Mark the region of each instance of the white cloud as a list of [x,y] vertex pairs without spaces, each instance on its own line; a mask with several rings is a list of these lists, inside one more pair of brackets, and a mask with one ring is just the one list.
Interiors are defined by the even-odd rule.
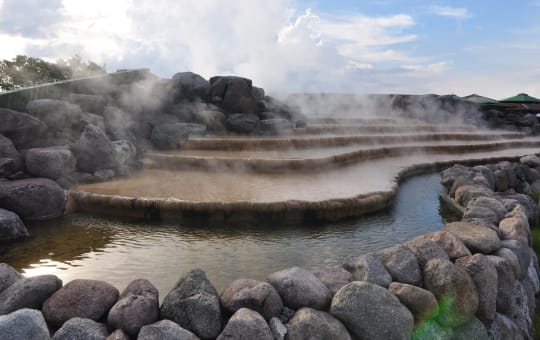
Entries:
[[463,8],[444,6],[432,6],[430,9],[431,13],[435,14],[440,16],[449,17],[461,20],[471,18],[472,14],[469,12],[467,8]]

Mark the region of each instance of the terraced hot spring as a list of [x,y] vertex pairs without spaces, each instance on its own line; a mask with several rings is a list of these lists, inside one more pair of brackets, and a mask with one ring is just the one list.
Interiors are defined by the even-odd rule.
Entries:
[[387,247],[420,234],[437,230],[450,218],[441,208],[438,197],[440,176],[436,173],[411,178],[402,183],[394,206],[389,210],[357,219],[316,225],[268,226],[253,225],[248,227],[208,227],[204,225],[191,226],[134,221],[103,219],[76,214],[54,221],[29,225],[33,238],[25,242],[0,246],[0,262],[6,262],[29,276],[50,273],[57,275],[66,282],[76,278],[104,279],[122,289],[133,279],[143,277],[148,279],[158,287],[162,299],[182,274],[196,267],[204,269],[218,290],[222,290],[234,279],[243,277],[263,279],[271,272],[295,265],[310,269],[341,265],[344,257],[352,253],[364,253]]

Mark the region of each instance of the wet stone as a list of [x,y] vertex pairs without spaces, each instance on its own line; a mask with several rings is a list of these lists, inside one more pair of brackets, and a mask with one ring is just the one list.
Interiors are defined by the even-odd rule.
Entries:
[[377,255],[384,265],[392,277],[393,281],[419,286],[422,281],[421,271],[416,256],[406,247],[400,244],[378,251]]

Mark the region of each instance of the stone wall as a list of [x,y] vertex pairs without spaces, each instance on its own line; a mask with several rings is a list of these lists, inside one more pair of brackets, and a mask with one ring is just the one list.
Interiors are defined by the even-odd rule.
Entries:
[[540,157],[528,156],[516,161],[470,167],[455,165],[442,172],[443,196],[464,214],[461,221],[448,224],[440,231],[423,235],[377,252],[359,255],[353,254],[344,259],[343,268],[328,268],[311,272],[297,267],[289,268],[270,274],[265,281],[237,279],[219,295],[202,270],[193,270],[181,279],[159,306],[158,291],[147,280],[135,280],[120,294],[116,288],[103,281],[75,280],[65,285],[55,276],[45,275],[25,279],[7,264],[0,265],[0,339],[34,337],[47,340],[52,330],[56,339],[85,336],[103,339],[110,335],[110,339],[171,339],[175,338],[198,339],[464,339],[532,339],[535,295],[540,289],[538,261],[532,248],[529,221],[536,221],[538,208],[534,199],[540,191]]

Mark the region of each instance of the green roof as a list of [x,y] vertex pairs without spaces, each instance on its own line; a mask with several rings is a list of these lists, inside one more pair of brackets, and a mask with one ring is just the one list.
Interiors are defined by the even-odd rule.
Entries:
[[525,93],[521,93],[515,96],[501,100],[500,101],[500,102],[519,103],[540,103],[540,99],[535,98],[530,96]]
[[479,104],[494,103],[498,102],[497,101],[493,99],[487,97],[481,96],[477,94],[473,94],[468,96],[463,97],[463,99],[467,100],[467,101]]

